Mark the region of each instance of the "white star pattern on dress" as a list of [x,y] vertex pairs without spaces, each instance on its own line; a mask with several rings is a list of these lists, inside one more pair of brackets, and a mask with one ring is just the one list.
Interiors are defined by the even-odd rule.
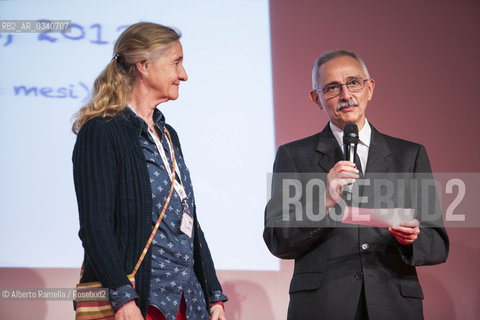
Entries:
[[[187,238],[180,230],[181,221],[184,211],[183,205],[178,194],[174,189],[158,231],[153,239],[150,293],[149,304],[159,306],[166,319],[175,320],[183,292],[187,306],[187,319],[192,320],[196,319],[208,320],[208,312],[201,287],[193,271],[193,238]],[[142,149],[147,160],[147,167],[149,174],[153,203],[152,220],[156,222],[166,202],[172,180],[165,167],[161,156],[145,127],[142,131]],[[188,205],[192,212],[195,202],[189,170],[180,154],[176,153],[176,165],[180,172],[181,182],[184,187]],[[168,158],[171,156],[165,133],[158,131],[162,133],[161,144]],[[124,304],[124,290],[119,293]],[[135,298],[133,291],[129,291],[131,298]],[[171,169],[171,162],[169,158],[169,163]],[[195,229],[199,228],[195,223]]]

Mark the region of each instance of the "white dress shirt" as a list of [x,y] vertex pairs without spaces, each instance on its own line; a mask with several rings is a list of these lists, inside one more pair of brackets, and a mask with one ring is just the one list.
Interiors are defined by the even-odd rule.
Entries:
[[[363,127],[359,133],[359,142],[357,146],[357,152],[362,168],[362,172],[364,175],[367,165],[368,157],[368,153],[371,140],[371,128],[366,118],[365,123]],[[330,127],[343,153],[343,130],[342,130],[336,126],[331,122],[329,122]]]

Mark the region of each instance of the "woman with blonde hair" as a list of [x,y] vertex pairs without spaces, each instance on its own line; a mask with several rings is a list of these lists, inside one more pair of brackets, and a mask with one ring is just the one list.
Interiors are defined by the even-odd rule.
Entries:
[[[110,289],[109,300],[115,312],[115,319],[225,319],[223,302],[227,300],[218,281],[210,253],[196,215],[193,189],[189,172],[184,161],[179,140],[175,130],[165,122],[165,118],[157,106],[164,102],[178,98],[179,83],[188,79],[183,64],[183,54],[179,32],[161,25],[143,22],[132,25],[121,34],[114,47],[114,57],[95,81],[92,99],[76,115],[72,130],[78,135],[73,154],[74,180],[80,219],[80,236],[85,252],[82,282],[100,281],[103,287]],[[134,284],[128,278],[129,273],[134,273]]]

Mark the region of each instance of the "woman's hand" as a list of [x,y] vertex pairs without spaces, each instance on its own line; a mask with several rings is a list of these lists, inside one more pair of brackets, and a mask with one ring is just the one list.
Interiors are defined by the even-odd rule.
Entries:
[[224,309],[221,304],[216,304],[218,305],[213,305],[210,309],[210,320],[226,320]]
[[135,300],[131,300],[116,310],[115,315],[115,320],[144,320],[139,308],[138,307],[135,302]]

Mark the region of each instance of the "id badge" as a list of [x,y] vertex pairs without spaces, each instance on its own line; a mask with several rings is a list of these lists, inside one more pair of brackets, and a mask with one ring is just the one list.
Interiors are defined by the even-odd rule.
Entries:
[[189,211],[188,208],[185,208],[183,213],[180,228],[180,230],[189,237],[191,238],[193,229],[193,219],[188,212]]

